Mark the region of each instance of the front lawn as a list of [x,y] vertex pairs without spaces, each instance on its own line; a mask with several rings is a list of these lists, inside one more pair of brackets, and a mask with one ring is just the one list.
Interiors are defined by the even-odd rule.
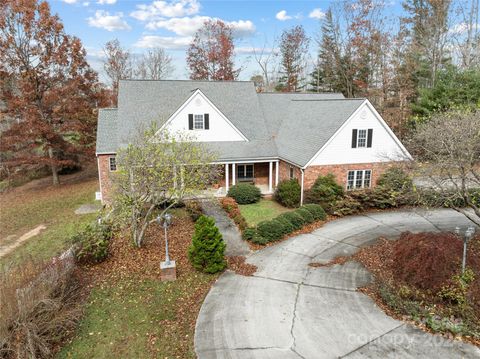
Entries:
[[111,241],[109,258],[104,262],[94,266],[82,266],[84,278],[93,290],[89,291],[83,318],[75,334],[59,353],[56,358],[195,358],[193,341],[196,319],[204,298],[218,275],[209,275],[195,271],[188,260],[187,253],[194,229],[193,222],[183,209],[172,210],[173,223],[169,230],[170,256],[177,264],[177,280],[173,282],[160,282],[160,261],[165,259],[163,229],[154,224],[148,229],[145,245],[139,249],[134,247],[127,234],[117,236]]
[[273,200],[261,199],[259,202],[251,204],[243,205],[239,205],[240,210],[242,214],[246,220],[249,226],[255,225],[265,220],[270,220],[285,212],[291,211],[292,209],[284,207],[275,201]]

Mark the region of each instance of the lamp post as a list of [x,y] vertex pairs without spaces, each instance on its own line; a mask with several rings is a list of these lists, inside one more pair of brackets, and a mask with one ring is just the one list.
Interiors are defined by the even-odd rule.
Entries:
[[172,216],[168,213],[166,213],[162,216],[157,216],[156,220],[158,224],[164,228],[165,244],[165,261],[160,263],[161,272],[161,276],[162,280],[176,280],[176,266],[175,261],[170,261],[169,252],[168,240],[167,229],[171,224],[172,220]]
[[[467,250],[467,246],[468,242],[473,236],[475,232],[475,227],[471,226],[469,226],[466,230],[464,236],[462,236],[463,238],[463,248],[462,269],[462,275],[465,271],[466,265]],[[455,233],[459,236],[461,235],[460,227],[457,226],[455,229]]]

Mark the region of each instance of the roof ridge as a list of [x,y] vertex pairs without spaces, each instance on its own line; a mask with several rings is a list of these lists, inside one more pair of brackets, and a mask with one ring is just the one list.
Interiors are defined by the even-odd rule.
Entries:
[[257,94],[265,94],[284,95],[336,95],[340,94],[343,95],[343,93],[339,92],[260,92]]
[[121,79],[120,82],[142,82],[140,81],[147,82],[193,82],[191,83],[197,82],[218,83],[254,83],[254,81],[248,80],[200,80],[178,79],[162,79],[158,80],[150,79]]
[[366,100],[366,98],[347,98],[337,99],[333,98],[331,99],[327,99],[323,98],[325,99],[291,99],[291,101],[303,102],[307,102],[324,101],[344,101],[361,100]]

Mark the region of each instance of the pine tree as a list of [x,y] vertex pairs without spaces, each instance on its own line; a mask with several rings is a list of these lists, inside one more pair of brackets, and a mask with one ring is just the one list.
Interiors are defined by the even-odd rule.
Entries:
[[218,229],[212,217],[201,216],[197,221],[195,225],[195,232],[192,239],[192,243],[189,248],[188,255],[190,261],[195,269],[200,270],[206,273],[216,273],[223,270],[226,266],[226,262],[224,256],[225,248],[226,246]]

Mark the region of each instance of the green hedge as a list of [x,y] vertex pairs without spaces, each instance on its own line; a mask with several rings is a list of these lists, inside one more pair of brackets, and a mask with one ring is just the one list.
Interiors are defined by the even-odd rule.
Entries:
[[75,257],[79,262],[86,263],[98,263],[104,261],[108,255],[109,242],[113,235],[112,224],[105,222],[99,223],[95,223],[87,225],[71,238],[74,248]]
[[294,211],[301,216],[307,225],[313,222],[314,222],[314,218],[312,214],[307,209],[303,208],[300,208]]
[[281,181],[278,185],[276,189],[274,197],[276,201],[285,206],[290,208],[294,207],[298,207],[300,203],[301,191],[301,187],[296,179],[290,179],[292,180]]
[[285,219],[290,223],[291,223],[295,231],[296,230],[302,228],[305,223],[305,221],[302,216],[294,211],[290,212],[287,212],[280,215],[279,216],[280,218],[284,218]]
[[260,189],[252,184],[241,183],[230,187],[227,195],[235,199],[238,204],[249,204],[258,202],[261,198],[261,194]]
[[327,215],[322,206],[315,204],[307,204],[302,207],[303,208],[309,211],[313,216],[315,220],[325,220],[327,216]]
[[321,205],[325,210],[329,211],[334,206],[335,202],[344,196],[344,191],[343,187],[336,183],[335,177],[333,174],[329,174],[325,176],[319,176],[316,180],[313,186],[306,193],[305,199],[306,203],[312,203]]

